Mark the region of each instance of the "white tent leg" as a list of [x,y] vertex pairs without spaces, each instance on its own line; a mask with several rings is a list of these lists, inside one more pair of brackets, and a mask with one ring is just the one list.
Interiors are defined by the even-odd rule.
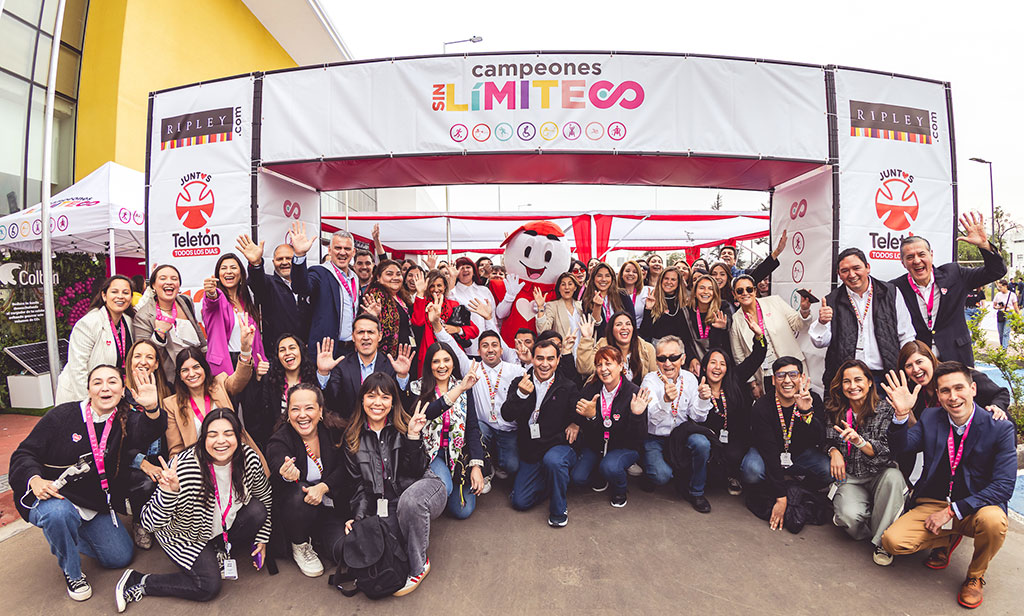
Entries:
[[115,238],[115,232],[112,228],[108,230],[108,257],[110,265],[110,276],[116,275],[116,261]]

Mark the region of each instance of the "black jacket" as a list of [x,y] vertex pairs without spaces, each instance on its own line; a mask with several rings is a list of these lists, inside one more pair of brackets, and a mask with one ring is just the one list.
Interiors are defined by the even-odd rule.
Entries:
[[610,408],[612,424],[611,428],[606,428],[603,423],[599,393],[604,386],[596,377],[586,384],[581,393],[581,398],[587,401],[598,395],[595,417],[590,420],[578,415],[576,421],[581,427],[580,439],[583,446],[599,453],[603,453],[605,448],[604,432],[609,432],[608,446],[606,450],[624,449],[641,450],[647,436],[648,416],[646,409],[639,415],[632,413],[630,405],[633,394],[639,391],[639,387],[630,381],[623,379]]
[[674,299],[669,302],[669,311],[654,319],[650,309],[645,308],[643,312],[643,320],[637,334],[645,340],[651,343],[668,335],[674,335],[680,337],[684,342],[684,349],[692,346],[692,336],[687,322],[686,307],[677,307]]
[[906,274],[896,277],[890,281],[899,291],[909,310],[917,339],[938,349],[939,361],[957,361],[969,366],[974,366],[973,349],[969,330],[966,323],[964,312],[965,301],[969,292],[976,288],[995,281],[1006,275],[1007,268],[999,253],[980,249],[985,264],[978,268],[968,268],[955,263],[950,263],[933,268],[934,291],[941,299],[930,330],[918,302],[918,298]]
[[[368,429],[361,429],[358,452],[354,453],[344,450],[344,466],[348,483],[352,489],[350,504],[353,519],[358,520],[376,514],[376,498],[387,498],[389,502],[389,516],[397,512],[397,503],[400,495],[427,472],[430,461],[423,443],[420,439],[413,440],[400,433],[390,423],[382,429],[379,440],[377,434]],[[386,468],[386,479],[383,472]]]
[[286,333],[297,335],[302,341],[309,342],[310,312],[308,298],[295,295],[285,281],[275,273],[266,273],[262,262],[258,265],[247,264],[247,283],[256,302],[260,307],[262,322],[261,334],[268,354],[277,352],[275,346],[280,336]]
[[766,355],[767,348],[763,337],[755,337],[750,355],[738,365],[730,365],[728,370],[733,372],[731,378],[727,377],[724,389],[726,412],[726,419],[718,414],[720,401],[714,401],[714,406],[709,412],[705,421],[700,424],[713,432],[715,436],[715,443],[720,432],[727,424],[729,446],[742,448],[745,452],[751,442],[750,427],[750,419],[753,397],[748,381],[760,367]]
[[[327,385],[323,388],[326,408],[341,417],[346,419],[352,415],[353,408],[362,382],[359,357],[357,353],[351,352],[331,371]],[[397,379],[396,373],[386,355],[378,350],[374,365],[374,372],[381,372]]]
[[[266,374],[260,379],[252,378],[241,394],[242,412],[241,416],[245,429],[260,449],[264,452],[278,422],[283,417],[282,402],[284,391],[283,383],[279,386],[271,384]],[[313,385],[319,385],[314,381]]]
[[[11,456],[9,477],[17,508],[23,519],[28,520],[28,510],[23,507],[20,499],[28,489],[28,481],[36,474],[47,480],[56,480],[66,468],[75,464],[83,454],[91,453],[90,440],[83,420],[80,402],[69,402],[54,407],[43,416]],[[118,481],[128,475],[129,462],[126,453],[146,448],[166,431],[166,414],[161,410],[157,419],[150,419],[145,413],[129,410],[127,417],[127,436],[122,431],[119,418],[114,420],[104,455],[106,473],[113,492]],[[80,507],[103,512],[109,510],[90,454],[90,471],[73,479],[60,490],[61,495]],[[97,423],[97,440],[101,438],[103,426]],[[34,497],[23,499],[29,503],[34,502]]]
[[[517,437],[520,457],[522,461],[534,464],[541,462],[544,455],[550,448],[560,445],[568,445],[565,432],[569,424],[575,422],[579,425],[584,422],[583,418],[576,414],[575,407],[580,398],[579,391],[575,383],[556,371],[554,380],[541,403],[537,422],[540,427],[540,439],[531,439],[529,420],[536,407],[536,389],[524,400],[517,391],[520,379],[514,379],[510,386],[501,409],[502,418],[506,421],[517,422]],[[527,378],[532,378],[533,368],[526,373]]]
[[[323,468],[320,481],[327,484],[329,488],[329,495],[335,502],[342,503],[350,497],[351,489],[347,481],[348,477],[344,468],[343,454],[336,445],[340,436],[333,433],[321,422],[318,426],[317,436],[319,441],[320,463]],[[286,457],[294,457],[294,463],[300,474],[300,482],[306,482],[308,456],[301,437],[290,424],[284,423],[273,435],[268,442],[266,452],[273,486],[278,486],[284,481],[279,472]]]
[[[701,361],[710,348],[721,348],[731,357],[731,348],[729,336],[732,316],[727,312],[723,303],[722,310],[727,314],[727,322],[725,328],[719,328],[711,326],[707,338],[700,339],[696,313],[693,309],[688,307],[684,309],[686,320],[688,335],[681,336],[684,342],[686,355],[684,368],[694,359]],[[706,331],[709,325],[701,314],[701,325]]]
[[[783,433],[775,403],[775,396],[764,395],[754,403],[751,413],[751,436],[753,445],[761,456],[765,466],[767,493],[776,498],[786,495],[786,487],[780,456],[784,449]],[[798,418],[793,423],[793,433],[789,450],[794,460],[801,453],[809,449],[821,449],[824,442],[824,407],[821,399],[817,394],[812,392],[812,409],[813,413],[810,424]],[[784,420],[789,424],[793,407],[783,410]]]
[[[464,394],[467,400],[466,413],[466,423],[464,433],[464,439],[463,454],[467,460],[479,460],[483,461],[485,457],[473,393],[471,389]],[[445,398],[442,396],[429,403],[424,411],[428,422],[435,420],[451,407],[445,402]]]
[[[977,405],[983,408],[994,405],[1007,412],[1011,401],[1009,389],[1000,386],[985,374],[971,368],[971,376],[977,387],[977,392],[974,399]],[[928,397],[925,391],[921,391],[913,409],[915,418],[920,419],[922,411],[926,408],[939,406],[937,399]]]

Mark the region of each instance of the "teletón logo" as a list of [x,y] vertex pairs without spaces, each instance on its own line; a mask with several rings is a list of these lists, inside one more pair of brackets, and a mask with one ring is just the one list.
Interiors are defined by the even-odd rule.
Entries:
[[895,231],[902,231],[908,229],[913,221],[918,217],[920,204],[916,192],[911,185],[914,180],[914,176],[900,169],[887,169],[880,173],[881,186],[876,190],[875,201],[876,213],[886,227]]
[[160,132],[161,150],[172,149],[209,143],[231,141],[234,133],[241,135],[242,122],[241,115],[241,107],[229,107],[189,113],[162,119]]
[[854,137],[868,137],[926,144],[930,144],[937,140],[939,135],[938,118],[936,113],[928,110],[882,103],[875,103],[851,100],[850,105],[851,130],[850,135]]
[[197,229],[206,225],[212,215],[215,203],[214,193],[209,184],[212,179],[211,175],[200,172],[192,172],[181,179],[182,187],[177,196],[175,208],[177,216],[184,226],[190,229]]

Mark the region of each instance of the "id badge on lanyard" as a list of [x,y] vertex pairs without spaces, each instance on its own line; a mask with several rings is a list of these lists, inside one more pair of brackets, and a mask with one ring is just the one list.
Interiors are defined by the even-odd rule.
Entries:
[[[219,487],[215,471],[211,462],[209,469],[214,489],[217,506],[220,511],[222,526],[222,536],[228,557],[224,562],[222,568],[222,579],[236,580],[238,576],[237,563],[235,559],[231,557],[231,545],[228,535],[227,520],[233,501],[233,489],[229,487],[229,493],[226,507],[221,505],[221,500],[219,494]],[[230,465],[228,475],[231,475]]]

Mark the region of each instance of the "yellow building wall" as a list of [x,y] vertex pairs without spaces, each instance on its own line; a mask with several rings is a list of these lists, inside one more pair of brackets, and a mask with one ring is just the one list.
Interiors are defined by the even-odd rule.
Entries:
[[145,167],[146,134],[149,92],[180,85],[254,71],[264,71],[297,66],[294,61],[240,0],[93,0],[89,6],[80,77],[76,141],[75,182],[109,160],[142,171]]

